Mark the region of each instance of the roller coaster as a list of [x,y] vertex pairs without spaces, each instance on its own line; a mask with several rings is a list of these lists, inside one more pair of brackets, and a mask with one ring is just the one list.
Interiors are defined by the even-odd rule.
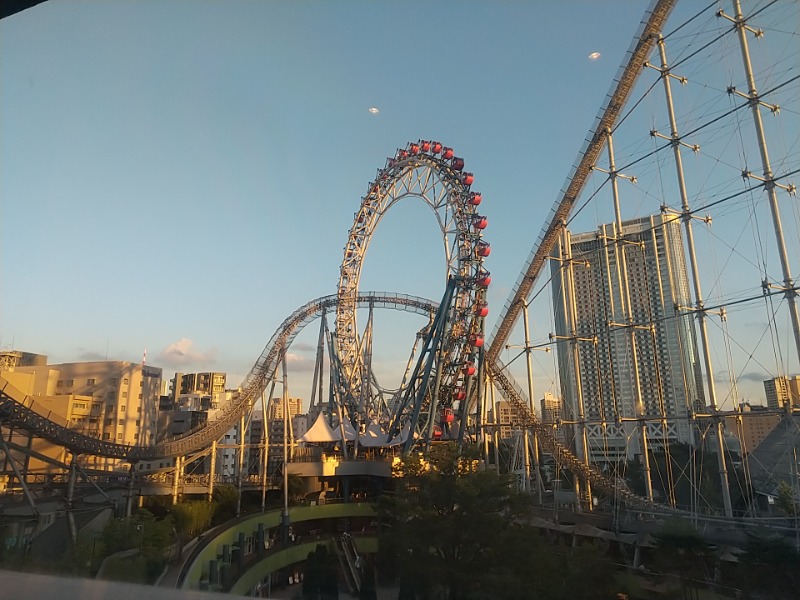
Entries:
[[[634,508],[657,509],[649,475],[647,437],[676,415],[646,411],[640,392],[629,414],[606,412],[587,417],[580,397],[570,423],[576,439],[568,441],[550,424],[543,425],[532,410],[532,385],[526,391],[515,382],[509,366],[500,360],[513,330],[535,295],[534,291],[570,220],[597,194],[597,190],[581,205],[589,181],[596,172],[606,173],[617,206],[615,227],[621,229],[617,178],[624,177],[614,165],[612,137],[631,114],[624,111],[641,75],[652,66],[665,86],[669,112],[674,113],[669,88],[671,74],[666,58],[664,27],[674,7],[674,0],[655,0],[646,13],[608,95],[490,335],[485,334],[488,303],[490,243],[484,237],[490,221],[483,213],[483,195],[472,187],[476,179],[453,149],[429,138],[410,142],[386,159],[361,200],[344,248],[336,293],[312,300],[289,315],[274,333],[242,383],[213,420],[181,436],[149,446],[120,445],[90,437],[48,419],[35,410],[34,401],[0,377],[0,422],[69,449],[73,455],[97,455],[135,463],[168,457],[180,457],[210,447],[252,410],[285,367],[289,348],[301,330],[314,320],[320,319],[320,347],[327,347],[331,383],[328,398],[322,400],[321,365],[314,381],[321,393],[317,408],[332,425],[376,433],[379,445],[401,442],[403,453],[425,448],[440,440],[475,443],[484,440],[490,425],[483,422],[489,391],[496,389],[520,416],[519,427],[533,433],[539,446],[580,481],[582,502],[591,505],[591,489],[599,490]],[[445,260],[444,292],[438,301],[389,292],[360,292],[362,265],[378,225],[393,205],[414,197],[432,209],[441,233]],[[375,309],[405,310],[425,317],[400,386],[391,389],[380,386],[372,366],[372,322]],[[591,462],[586,429],[619,430],[628,441],[638,438],[647,487],[644,497],[634,494]],[[781,236],[777,235],[783,272],[778,277],[764,275],[757,301],[784,295],[800,354],[800,337],[796,304],[797,288],[789,270]],[[685,418],[700,431],[713,433],[719,448],[723,446],[720,410],[714,398],[714,376],[706,356],[708,403]],[[795,191],[765,163],[763,179],[742,170],[736,175],[751,181],[746,193],[768,193],[773,222],[780,224],[775,190]],[[720,116],[715,112],[691,134],[749,107],[757,117],[761,100],[755,89],[747,57],[748,95],[729,87],[730,97],[744,96],[737,106]],[[700,47],[711,46],[724,38],[738,37],[746,58],[747,21],[737,0],[733,18],[720,11],[709,16],[734,23]],[[629,167],[672,151],[679,167],[682,139],[672,114],[670,138],[651,131],[652,140],[667,139],[659,147],[637,158],[627,157]],[[674,305],[675,318],[697,319],[704,353],[709,353],[703,329],[707,313],[697,282],[690,307]],[[618,328],[634,360],[637,354],[637,331],[648,329],[628,314],[624,324],[604,323]],[[683,190],[681,220],[689,246],[692,240],[691,219],[695,217]],[[607,239],[605,253],[625,256],[624,239]],[[769,91],[783,91],[791,101],[790,84],[796,85],[796,76],[776,85]],[[718,451],[722,490],[728,489],[724,452]],[[731,296],[716,308],[754,301]],[[581,342],[573,326],[570,339],[561,342],[576,348]],[[609,170],[598,167],[604,148],[609,151]],[[658,47],[662,66],[655,67],[647,61]],[[790,156],[782,166],[790,174],[798,172]],[[737,196],[709,200],[707,206],[717,206]],[[690,45],[679,65],[696,55]],[[579,372],[580,353],[575,350],[573,371]],[[723,499],[726,516],[732,515],[730,498]],[[699,18],[699,12],[677,28],[677,32]],[[358,316],[368,313],[366,327],[359,327]],[[653,82],[633,108],[657,86]],[[335,328],[328,329],[328,316],[335,316]],[[526,338],[525,351],[529,353],[532,345]],[[693,333],[690,342],[699,355]],[[667,433],[659,439],[666,447]]]
[[[320,317],[326,330],[326,314],[336,312],[335,332],[328,335],[333,386],[326,410],[330,419],[346,420],[357,429],[369,423],[378,423],[388,442],[405,429],[404,452],[440,439],[476,442],[481,431],[480,408],[483,387],[488,377],[523,416],[523,426],[537,430],[544,448],[582,478],[632,504],[643,506],[651,503],[622,489],[558,441],[550,428],[541,426],[530,408],[530,402],[497,357],[520,313],[520,308],[555,241],[554,234],[585,182],[587,166],[580,165],[565,196],[557,202],[537,250],[500,319],[491,347],[484,347],[484,321],[489,311],[485,293],[492,279],[483,262],[490,255],[490,246],[483,236],[489,220],[478,211],[484,197],[472,188],[475,177],[465,169],[465,160],[439,141],[421,139],[398,150],[377,173],[363,197],[345,246],[337,293],[311,301],[293,312],[278,328],[231,400],[219,410],[218,418],[182,436],[150,446],[121,445],[83,435],[36,412],[31,399],[0,378],[0,423],[22,429],[68,449],[74,455],[95,455],[135,462],[184,455],[210,446],[236,424],[260,400],[298,333],[311,321]],[[364,257],[377,224],[396,203],[411,196],[420,199],[432,209],[441,231],[446,259],[446,289],[440,302],[393,293],[360,293],[358,287]],[[379,308],[412,311],[430,319],[417,338],[423,341],[416,364],[390,399],[386,399],[372,372],[370,362],[370,328],[360,335],[357,322],[358,308]],[[658,1],[643,23],[631,56],[594,132],[584,163],[590,164],[603,144],[607,124],[615,121],[635,80],[673,3]]]

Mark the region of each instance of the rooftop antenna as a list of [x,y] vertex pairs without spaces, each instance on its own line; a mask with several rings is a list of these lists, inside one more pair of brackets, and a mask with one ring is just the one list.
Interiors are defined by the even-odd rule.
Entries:
[[146,364],[147,349],[145,348],[143,352],[142,362],[142,366],[143,368]]

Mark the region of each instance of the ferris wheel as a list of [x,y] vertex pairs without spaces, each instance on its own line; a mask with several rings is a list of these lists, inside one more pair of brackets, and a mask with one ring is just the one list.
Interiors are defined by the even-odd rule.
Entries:
[[[452,412],[466,402],[472,380],[477,374],[476,359],[483,345],[483,321],[488,312],[485,292],[492,279],[482,263],[490,253],[490,245],[482,238],[489,220],[478,212],[483,195],[471,189],[475,175],[466,171],[464,159],[456,156],[453,149],[434,141],[420,140],[408,144],[387,160],[363,197],[345,246],[338,287],[335,335],[338,371],[338,404],[343,415],[352,420],[402,421],[413,420],[417,428],[441,433],[458,417]],[[414,389],[416,397],[398,401],[391,408],[376,400],[371,387],[372,376],[367,358],[365,336],[359,333],[356,312],[360,276],[367,249],[380,221],[397,202],[410,197],[421,199],[433,211],[441,232],[445,258],[447,290],[439,309],[439,315],[427,332],[427,345],[420,354],[420,361],[426,360],[431,364],[425,368],[419,363],[405,390]],[[438,409],[441,423],[435,427],[433,417]]]

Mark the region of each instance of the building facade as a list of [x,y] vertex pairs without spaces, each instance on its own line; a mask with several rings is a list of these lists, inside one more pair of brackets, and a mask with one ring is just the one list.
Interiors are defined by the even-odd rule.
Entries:
[[[33,406],[41,410],[53,420],[64,419],[68,425],[86,435],[106,441],[127,445],[152,445],[156,442],[159,398],[161,390],[162,369],[124,361],[87,362],[15,367],[13,371],[6,374],[14,384],[34,399]],[[105,470],[122,468],[127,469],[127,465],[117,460],[94,456],[80,457],[86,467]]]
[[[645,417],[666,420],[666,430],[659,422],[648,423],[648,434],[654,448],[669,442],[691,442],[692,435],[688,417],[690,412],[705,406],[695,333],[686,309],[692,305],[679,220],[674,214],[667,213],[624,222],[619,232],[614,224],[600,226],[596,232],[562,236],[556,259],[551,261],[558,364],[565,413],[575,420],[585,419],[591,459],[599,462],[629,459],[640,452],[633,422],[624,420],[637,418],[635,378],[629,331],[633,327],[638,365],[639,391]],[[623,253],[628,276],[629,306],[621,281]]]
[[795,408],[800,407],[800,375],[792,376],[780,376],[763,382],[768,407],[774,409],[790,407]]

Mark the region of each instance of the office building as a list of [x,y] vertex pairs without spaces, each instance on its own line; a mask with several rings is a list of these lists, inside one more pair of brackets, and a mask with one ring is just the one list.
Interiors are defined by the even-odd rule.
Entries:
[[[666,432],[657,421],[647,424],[652,448],[668,442],[691,442],[692,436],[688,421],[689,411],[705,406],[694,328],[684,309],[692,305],[679,220],[673,213],[624,221],[620,232],[614,224],[600,226],[598,231],[563,237],[551,265],[559,372],[565,411],[579,420],[582,408],[587,427],[591,457],[594,461],[614,461],[631,458],[639,453],[638,436],[633,434],[634,423],[621,421],[636,417],[636,391],[628,323],[635,325],[640,394],[645,416],[655,419],[666,417],[668,425]],[[620,283],[623,251],[627,270],[630,306],[624,311],[624,288]],[[578,380],[582,395],[578,399]]]

